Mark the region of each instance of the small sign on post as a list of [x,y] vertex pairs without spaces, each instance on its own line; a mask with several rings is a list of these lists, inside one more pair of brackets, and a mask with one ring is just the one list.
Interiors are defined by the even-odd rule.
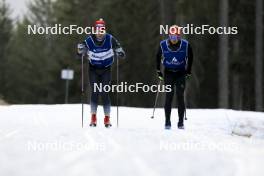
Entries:
[[70,69],[63,69],[61,72],[61,78],[67,80],[72,80],[74,77],[74,71]]
[[61,79],[62,79],[66,80],[65,93],[65,104],[69,103],[68,102],[69,88],[69,81],[72,80],[73,80],[74,76],[74,71],[70,69],[63,69],[61,72]]

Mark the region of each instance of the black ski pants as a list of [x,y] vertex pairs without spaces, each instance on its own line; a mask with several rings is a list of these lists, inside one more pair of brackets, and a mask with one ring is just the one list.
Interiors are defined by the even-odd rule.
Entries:
[[165,105],[164,107],[165,111],[165,118],[167,125],[168,123],[170,124],[171,111],[173,98],[174,96],[175,88],[176,86],[176,94],[178,105],[178,116],[179,118],[178,125],[183,125],[184,121],[185,105],[184,99],[185,83],[185,73],[181,72],[176,72],[168,70],[165,69],[164,74],[164,79],[165,85],[170,85],[172,89],[171,90],[170,92],[166,92]]

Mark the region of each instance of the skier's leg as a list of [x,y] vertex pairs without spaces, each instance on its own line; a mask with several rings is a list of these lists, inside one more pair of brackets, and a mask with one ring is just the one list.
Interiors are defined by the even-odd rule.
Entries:
[[[111,104],[110,97],[108,92],[104,92],[104,90],[101,94],[103,102],[103,104],[104,112],[105,116],[110,116],[110,112]],[[110,87],[111,77],[111,70],[110,68],[106,70],[105,71],[101,76],[102,85],[104,86],[109,85]]]
[[171,90],[170,92],[166,92],[165,103],[164,109],[165,111],[165,126],[171,126],[170,118],[171,114],[172,102],[174,94],[174,90],[173,77],[170,72],[166,72],[165,70],[164,81],[165,85],[169,85],[171,86]]
[[184,125],[184,121],[185,105],[184,99],[185,83],[185,76],[183,76],[179,78],[176,81],[176,90],[178,105],[178,114],[179,118],[178,127],[182,127]]
[[89,70],[89,78],[91,93],[90,100],[91,114],[95,114],[97,113],[98,99],[99,92],[95,90],[94,89],[94,85],[97,84],[98,84],[99,74],[98,76],[95,70],[96,69],[91,68]]

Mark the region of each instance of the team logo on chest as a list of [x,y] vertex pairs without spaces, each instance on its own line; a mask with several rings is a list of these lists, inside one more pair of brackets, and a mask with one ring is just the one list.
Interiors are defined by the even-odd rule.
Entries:
[[167,63],[169,64],[176,65],[180,65],[184,63],[184,61],[180,61],[175,57],[173,57],[171,61]]
[[176,64],[177,66],[178,61],[175,56],[172,60],[172,64]]

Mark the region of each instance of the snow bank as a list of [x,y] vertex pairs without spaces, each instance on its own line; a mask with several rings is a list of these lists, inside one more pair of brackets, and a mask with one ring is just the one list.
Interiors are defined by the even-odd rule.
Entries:
[[233,120],[233,125],[232,134],[240,136],[250,137],[254,137],[264,139],[264,122],[263,113],[242,112],[238,113],[236,112],[237,114],[235,118],[237,119],[234,122]]

